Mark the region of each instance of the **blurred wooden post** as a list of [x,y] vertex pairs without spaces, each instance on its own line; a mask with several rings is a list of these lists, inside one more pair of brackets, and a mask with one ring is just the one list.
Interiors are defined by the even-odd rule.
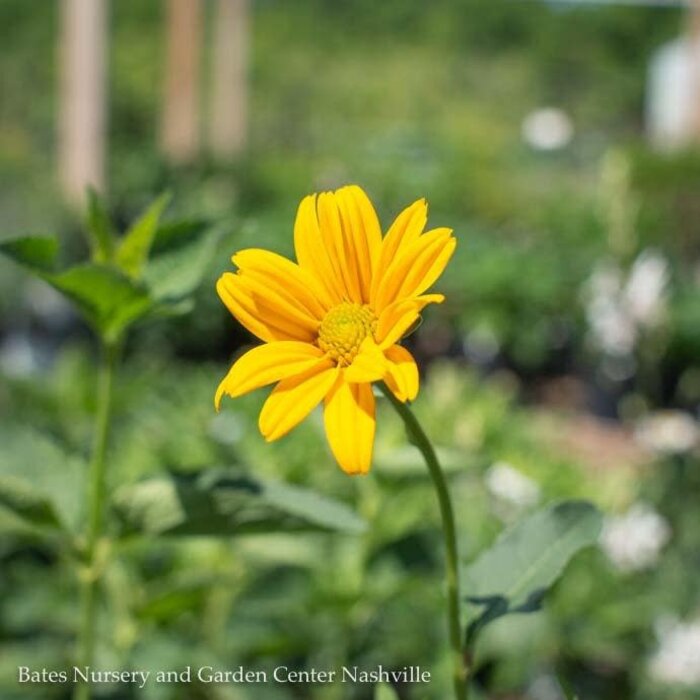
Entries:
[[209,145],[214,155],[226,158],[237,156],[245,149],[247,141],[248,95],[249,5],[249,0],[217,0],[213,45],[213,61],[212,96],[210,108]]
[[82,204],[86,188],[89,184],[99,190],[105,190],[106,101],[107,93],[106,58],[107,34],[107,0],[63,0],[60,53],[61,76],[59,102],[58,154],[60,186],[67,199],[74,204]]
[[700,141],[700,0],[691,0],[688,11],[688,28],[687,33],[690,52],[692,59],[692,84],[690,87],[692,98],[692,113],[691,117],[692,121],[691,128],[693,141],[697,142]]
[[161,129],[161,146],[165,155],[170,161],[180,164],[190,162],[197,157],[199,149],[199,62],[202,6],[200,0],[167,0],[167,38],[164,98]]

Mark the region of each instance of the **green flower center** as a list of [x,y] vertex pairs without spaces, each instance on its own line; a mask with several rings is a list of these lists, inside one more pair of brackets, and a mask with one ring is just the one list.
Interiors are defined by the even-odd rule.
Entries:
[[373,312],[368,306],[355,303],[343,302],[333,308],[326,314],[321,323],[318,336],[318,346],[341,366],[345,366],[351,364],[357,354],[362,343],[366,337],[372,335],[376,329],[377,319]]

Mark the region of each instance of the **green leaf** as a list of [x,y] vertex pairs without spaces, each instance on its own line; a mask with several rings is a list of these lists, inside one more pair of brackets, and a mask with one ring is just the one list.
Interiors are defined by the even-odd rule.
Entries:
[[[49,438],[25,426],[5,423],[0,430],[0,506],[28,525],[35,526],[59,527],[76,531],[81,520],[83,486],[87,467],[81,460],[67,454]],[[9,521],[4,521],[2,526],[7,528]]]
[[171,303],[179,301],[188,296],[199,286],[206,272],[220,236],[216,231],[206,231],[208,224],[203,221],[182,221],[159,230],[153,248],[153,256],[148,262],[144,276],[144,280],[154,298],[158,301]]
[[115,268],[101,263],[83,263],[59,272],[53,271],[53,263],[56,257],[57,243],[54,238],[40,237],[23,237],[0,243],[0,251],[25,267],[73,301],[83,316],[98,333],[108,339],[115,339],[132,322],[143,316],[153,308],[154,302],[145,286],[136,283]]
[[73,301],[87,320],[101,336],[109,340],[117,339],[129,324],[146,314],[153,307],[153,302],[147,290],[126,277],[114,268],[94,263],[87,263],[75,266],[59,273],[41,275],[46,281]]
[[469,611],[468,643],[472,643],[475,636],[485,625],[506,614],[538,611],[544,595],[560,576],[569,561],[579,550],[596,542],[602,525],[601,513],[591,504],[581,501],[565,501],[540,511],[526,518],[504,533],[491,548],[462,570],[462,589],[472,606]]
[[107,262],[112,259],[114,246],[113,229],[107,212],[102,201],[96,191],[91,186],[88,190],[88,207],[86,227],[91,248],[93,260],[97,262]]
[[0,243],[0,251],[17,263],[36,273],[52,270],[55,266],[58,250],[58,241],[53,237],[28,236],[5,240]]
[[197,240],[207,229],[211,227],[211,223],[207,220],[202,218],[195,218],[193,219],[181,219],[174,221],[170,221],[159,226],[156,232],[151,249],[151,255],[155,257],[165,252],[177,250]]
[[60,527],[60,521],[49,499],[41,495],[31,485],[13,476],[0,473],[0,507],[7,509],[21,520],[36,526]]
[[141,276],[157,231],[160,218],[171,197],[167,192],[156,199],[127,231],[121,241],[116,252],[116,262],[123,271],[132,278],[137,279]]
[[123,525],[125,533],[136,532],[165,535],[213,535],[226,536],[279,531],[329,531],[338,530],[357,533],[364,529],[365,523],[347,506],[302,488],[274,482],[261,481],[245,475],[216,470],[210,470],[193,477],[177,476],[152,479],[119,489],[113,500],[116,511]]

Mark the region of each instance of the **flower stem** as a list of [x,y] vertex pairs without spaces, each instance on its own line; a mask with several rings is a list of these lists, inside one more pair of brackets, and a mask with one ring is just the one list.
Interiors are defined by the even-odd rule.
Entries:
[[[105,484],[105,461],[110,419],[113,379],[117,353],[116,343],[103,342],[97,389],[97,407],[92,454],[89,470],[89,483],[87,497],[88,522],[85,549],[85,557],[81,596],[81,617],[77,653],[77,663],[80,669],[93,664],[96,621],[96,601],[98,581],[101,567],[98,561],[98,544],[102,534]],[[90,700],[90,687],[88,683],[81,683],[75,686],[74,700]]]
[[468,692],[467,680],[469,671],[466,655],[462,643],[460,615],[460,599],[458,565],[458,555],[454,514],[447,485],[433,446],[420,424],[408,405],[399,401],[384,383],[380,383],[379,387],[402,419],[409,439],[422,453],[434,485],[441,513],[446,556],[446,573],[448,605],[448,622],[449,636],[454,666],[453,684],[456,700],[467,700]]

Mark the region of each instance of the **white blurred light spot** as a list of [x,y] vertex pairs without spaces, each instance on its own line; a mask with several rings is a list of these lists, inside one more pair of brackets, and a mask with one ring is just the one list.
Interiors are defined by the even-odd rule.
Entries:
[[680,454],[691,451],[698,443],[700,435],[700,430],[696,421],[691,415],[682,411],[670,410],[656,412],[640,421],[635,432],[635,436],[642,445],[656,452],[663,454]]
[[636,503],[625,514],[606,518],[600,540],[601,547],[615,568],[624,572],[637,571],[653,567],[658,560],[661,551],[671,537],[671,530],[667,521],[649,506],[643,503]]
[[486,486],[491,495],[517,508],[524,509],[534,505],[538,502],[540,495],[540,489],[534,481],[506,462],[496,462],[488,469],[485,479]]
[[573,124],[569,116],[561,109],[550,107],[535,110],[526,116],[522,124],[521,130],[522,136],[526,143],[535,150],[551,151],[563,148],[571,142],[574,132]]
[[655,626],[658,643],[657,650],[650,660],[648,667],[651,677],[658,682],[673,685],[696,686],[700,685],[700,620],[686,623],[671,617],[659,620]]

